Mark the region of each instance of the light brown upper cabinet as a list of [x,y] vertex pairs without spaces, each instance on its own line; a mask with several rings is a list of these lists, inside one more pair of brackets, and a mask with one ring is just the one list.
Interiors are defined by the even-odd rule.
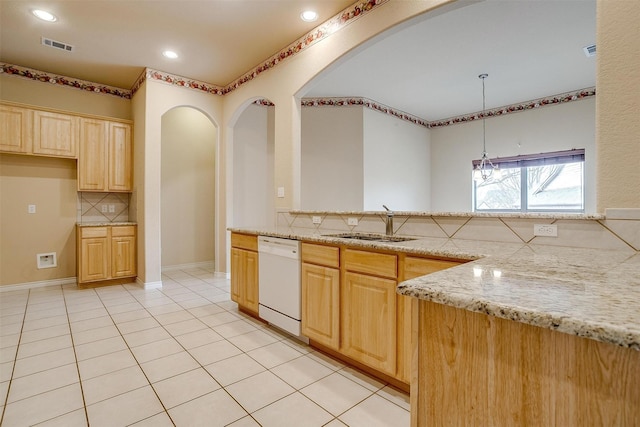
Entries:
[[78,190],[83,191],[98,191],[121,192],[131,191],[132,187],[132,154],[131,125],[125,123],[113,122],[98,119],[80,118],[80,148],[78,166]]
[[32,149],[33,113],[30,109],[6,105],[0,105],[0,151],[14,153],[30,153]]
[[77,158],[78,121],[78,117],[71,115],[35,110],[34,117],[33,154],[49,156],[62,157]]
[[78,117],[73,115],[35,109],[13,105],[9,103],[1,103],[0,108],[0,151],[5,152],[23,154],[29,154],[52,157],[77,158],[78,124]]

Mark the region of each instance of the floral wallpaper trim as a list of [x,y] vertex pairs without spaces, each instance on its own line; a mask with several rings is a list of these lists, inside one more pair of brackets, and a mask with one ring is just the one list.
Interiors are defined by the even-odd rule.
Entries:
[[420,118],[366,98],[360,97],[335,97],[331,98],[303,98],[300,104],[304,107],[340,106],[361,106],[390,115],[405,121],[408,121],[417,125],[429,127],[429,123],[425,120]]
[[480,112],[453,117],[442,120],[429,122],[429,128],[439,127],[468,122],[480,119],[484,117],[488,118],[542,107],[552,105],[580,100],[591,97],[596,95],[596,87],[591,87],[580,90],[542,98],[492,109],[486,110],[484,115]]
[[132,91],[125,89],[115,87],[63,76],[29,68],[5,63],[0,63],[0,74],[5,74],[19,77],[41,82],[78,89],[90,92],[115,96],[126,99],[131,99]]
[[341,29],[350,23],[363,16],[375,8],[389,1],[390,0],[364,0],[355,3],[322,24],[284,49],[269,58],[264,62],[231,83],[224,90],[225,94],[234,90],[255,78],[260,74],[274,67],[285,60]]
[[134,85],[135,93],[146,79],[154,80],[173,85],[190,89],[198,90],[204,92],[215,95],[224,95],[224,90],[222,87],[208,83],[191,79],[152,69],[146,68],[145,73],[138,79]]
[[267,99],[259,99],[253,102],[253,103],[260,106],[264,106],[271,107],[275,106],[275,104],[269,100]]

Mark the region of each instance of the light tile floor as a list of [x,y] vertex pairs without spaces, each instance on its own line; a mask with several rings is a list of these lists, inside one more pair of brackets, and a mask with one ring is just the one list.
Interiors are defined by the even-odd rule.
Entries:
[[75,285],[0,292],[0,403],[2,407],[2,426],[186,426],[367,426],[409,426],[408,396],[331,358],[240,312],[229,297],[229,281],[203,269],[169,271],[163,275],[163,289],[145,290],[135,284],[79,290]]

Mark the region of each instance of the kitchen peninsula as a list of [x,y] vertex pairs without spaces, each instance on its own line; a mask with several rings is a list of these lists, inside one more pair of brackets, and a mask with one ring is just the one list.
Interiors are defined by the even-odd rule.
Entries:
[[[640,389],[636,387],[640,372],[640,254],[631,246],[602,249],[585,247],[580,248],[538,244],[496,242],[449,238],[422,237],[402,242],[374,242],[327,236],[324,230],[297,226],[293,221],[289,226],[257,229],[233,228],[232,232],[290,238],[318,244],[435,258],[458,260],[456,266],[408,280],[398,275],[398,294],[411,297],[411,339],[402,344],[412,356],[410,373],[412,425],[443,424],[509,425],[632,425],[640,420]],[[605,217],[582,218],[586,222],[606,222]],[[574,224],[582,219],[565,217],[559,221]],[[469,214],[469,219],[481,221],[491,218]],[[545,219],[533,216],[533,222]]]

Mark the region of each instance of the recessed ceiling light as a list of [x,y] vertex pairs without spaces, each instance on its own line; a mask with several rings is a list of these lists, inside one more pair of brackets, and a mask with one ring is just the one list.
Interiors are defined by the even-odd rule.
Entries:
[[176,52],[168,50],[167,50],[162,53],[165,57],[170,59],[174,59],[178,58],[178,54]]
[[40,19],[49,22],[53,22],[57,21],[57,17],[49,12],[42,10],[37,9],[32,11],[33,14]]
[[313,22],[317,20],[318,19],[318,15],[315,11],[309,10],[302,12],[300,16],[303,21],[308,22]]

